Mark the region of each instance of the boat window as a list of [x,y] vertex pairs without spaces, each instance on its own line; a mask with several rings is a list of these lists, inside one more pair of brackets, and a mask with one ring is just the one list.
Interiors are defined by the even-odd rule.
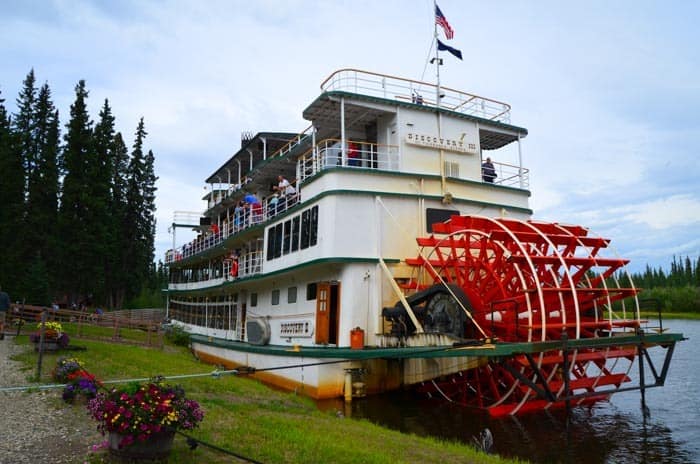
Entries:
[[300,248],[305,249],[309,247],[309,226],[311,213],[310,210],[307,210],[302,213],[301,224],[301,239]]
[[257,297],[258,297],[257,293],[251,293],[250,296],[250,306],[252,307],[256,307],[257,305]]
[[291,240],[292,244],[291,243],[292,248],[291,248],[293,252],[299,250],[300,221],[300,216],[296,215],[292,220],[292,236]]
[[317,291],[317,283],[310,283],[307,285],[306,298],[307,301],[314,300],[316,299]]
[[309,229],[310,229],[309,234],[309,246],[313,246],[317,244],[318,219],[318,206],[314,206],[311,210],[311,215]]
[[268,234],[267,249],[266,258],[268,261],[273,259],[274,255],[274,251],[276,244],[276,236],[274,232],[274,227],[270,227],[268,230]]
[[283,254],[289,254],[291,247],[291,220],[284,221],[283,242]]
[[297,287],[289,287],[288,290],[288,297],[287,299],[288,303],[296,303],[297,299]]
[[275,239],[274,258],[277,258],[281,256],[282,243],[283,233],[283,224],[280,223],[275,226]]
[[276,289],[272,291],[271,298],[271,305],[279,305],[280,295],[280,290],[278,289]]

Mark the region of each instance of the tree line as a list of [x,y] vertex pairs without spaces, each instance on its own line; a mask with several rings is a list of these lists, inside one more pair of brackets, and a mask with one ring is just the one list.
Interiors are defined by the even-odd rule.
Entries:
[[128,299],[138,296],[144,287],[158,286],[164,270],[154,267],[155,193],[154,153],[143,148],[147,134],[143,118],[138,122],[130,149],[116,126],[108,98],[103,101],[96,124],[90,117],[87,107],[88,92],[84,79],[75,85],[75,97],[63,132],[48,82],[38,87],[33,68],[25,78],[16,101],[16,113],[9,115],[0,91],[0,251],[0,285],[16,300],[23,300],[30,304],[48,305],[53,301],[66,304],[85,302],[120,309]]
[[689,286],[700,287],[700,256],[694,263],[688,255],[684,258],[674,256],[670,267],[670,271],[666,272],[661,268],[652,269],[648,264],[643,273],[636,273],[632,274],[633,279],[636,284],[643,288],[674,287],[680,287]]
[[665,272],[661,267],[654,269],[647,265],[644,272],[632,274],[632,278],[636,286],[644,290],[640,297],[644,299],[650,299],[659,303],[663,311],[682,313],[700,313],[700,256],[693,262],[690,257],[680,258],[674,256],[669,271]]

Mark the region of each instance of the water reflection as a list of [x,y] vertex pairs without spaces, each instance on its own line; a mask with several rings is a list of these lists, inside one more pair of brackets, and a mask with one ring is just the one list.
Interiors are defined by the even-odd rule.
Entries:
[[[386,427],[423,436],[435,436],[471,444],[484,428],[489,427],[494,437],[494,452],[502,456],[519,457],[537,463],[651,463],[674,464],[700,462],[700,423],[698,415],[700,408],[700,393],[697,387],[700,377],[697,359],[700,359],[700,348],[691,341],[700,339],[700,321],[667,321],[673,331],[681,331],[692,340],[677,345],[666,386],[647,390],[647,402],[652,416],[645,420],[641,412],[639,392],[620,393],[607,402],[600,402],[592,406],[574,408],[568,418],[564,410],[546,411],[519,416],[494,419],[483,413],[446,403],[440,400],[431,400],[406,392],[377,396],[355,401],[348,407],[341,401],[318,404],[321,409],[334,408],[358,418],[364,418]],[[651,352],[658,369],[665,353],[657,349]],[[632,371],[633,384],[638,373]]]

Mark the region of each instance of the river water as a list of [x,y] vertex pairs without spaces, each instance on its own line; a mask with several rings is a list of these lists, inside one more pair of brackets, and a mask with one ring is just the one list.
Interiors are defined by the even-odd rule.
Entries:
[[[485,428],[489,427],[494,439],[493,452],[503,456],[519,457],[534,463],[665,463],[669,464],[700,463],[700,325],[700,321],[670,320],[663,323],[672,332],[682,332],[688,340],[677,343],[665,386],[645,390],[650,417],[644,419],[640,406],[640,395],[638,391],[620,393],[612,396],[610,400],[587,407],[573,408],[568,421],[565,410],[532,413],[516,417],[493,419],[487,415],[439,401],[426,399],[408,392],[376,396],[354,401],[346,413],[356,418],[364,418],[381,425],[404,432],[423,436],[427,435],[469,443]],[[658,371],[661,367],[666,350],[655,348],[649,352]],[[637,362],[629,385],[638,385]],[[646,368],[647,384],[654,379]]]

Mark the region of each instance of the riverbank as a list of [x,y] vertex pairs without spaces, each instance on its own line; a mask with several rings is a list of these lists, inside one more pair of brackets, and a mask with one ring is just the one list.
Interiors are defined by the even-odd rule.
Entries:
[[[696,313],[684,312],[662,312],[661,314],[663,319],[669,319],[678,320],[682,319],[689,320],[700,320],[700,312]],[[640,314],[643,319],[647,319],[651,322],[658,320],[658,312],[652,311],[640,311]]]
[[[206,412],[205,421],[191,435],[199,440],[263,463],[314,463],[318,462],[349,463],[500,463],[515,462],[477,452],[469,446],[443,440],[400,433],[380,427],[366,420],[356,420],[346,416],[344,411],[320,412],[312,401],[305,397],[270,389],[252,379],[230,376],[208,376],[178,380],[190,396],[201,403]],[[33,405],[30,412],[23,407],[12,411],[8,420],[0,414],[0,430],[11,430],[17,421],[27,425],[0,453],[0,462],[61,462],[112,462],[104,450],[88,452],[89,447],[101,443],[103,439],[95,430],[95,426],[81,406],[65,406],[60,399],[60,390],[47,393],[11,393],[21,397],[22,401],[3,398],[4,407],[12,409],[21,404]],[[71,339],[73,344],[86,347],[85,351],[73,352],[84,364],[85,368],[102,380],[205,373],[211,373],[213,368],[197,361],[186,349],[167,345],[162,349],[120,345],[96,341]],[[3,360],[9,354],[20,363],[9,360],[2,370],[15,372],[11,380],[3,379],[3,385],[25,385],[36,363],[36,355],[27,344],[26,336],[20,336],[16,342],[12,336],[1,342]],[[206,462],[211,463],[233,462],[231,456],[202,445],[191,451],[184,438],[177,435],[170,463]],[[45,436],[32,430],[35,419],[46,429],[57,429],[70,416],[69,433],[58,434],[57,441],[65,434],[72,446],[57,459]],[[51,383],[49,374],[59,355],[49,353],[44,359],[43,383]],[[28,437],[27,442],[38,449],[26,460],[23,453],[28,453],[19,435]],[[61,412],[58,422],[46,418],[57,411]]]

